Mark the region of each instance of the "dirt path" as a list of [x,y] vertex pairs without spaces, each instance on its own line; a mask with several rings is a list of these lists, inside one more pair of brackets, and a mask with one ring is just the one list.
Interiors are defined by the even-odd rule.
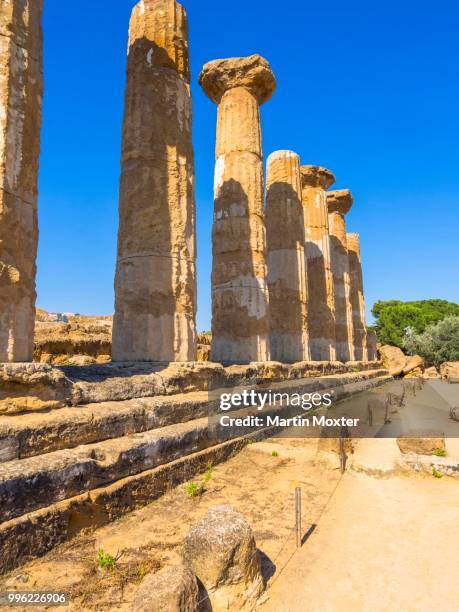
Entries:
[[269,598],[261,608],[262,612],[375,612],[393,610],[406,612],[457,611],[459,598],[459,483],[445,478],[438,480],[418,476],[381,479],[350,472],[345,475],[313,534],[273,583],[268,592]]

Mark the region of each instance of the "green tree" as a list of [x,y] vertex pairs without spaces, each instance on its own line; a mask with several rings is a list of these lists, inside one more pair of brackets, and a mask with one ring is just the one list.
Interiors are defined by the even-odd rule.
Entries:
[[459,316],[459,305],[445,300],[431,300],[403,302],[397,300],[379,301],[374,304],[372,312],[376,322],[372,329],[376,332],[379,342],[383,344],[390,344],[403,349],[406,333],[422,334],[427,327],[435,324],[450,316]]
[[450,316],[433,325],[429,325],[421,334],[410,333],[405,336],[403,346],[410,355],[418,354],[422,356],[427,364],[437,366],[447,361],[459,361],[459,316]]

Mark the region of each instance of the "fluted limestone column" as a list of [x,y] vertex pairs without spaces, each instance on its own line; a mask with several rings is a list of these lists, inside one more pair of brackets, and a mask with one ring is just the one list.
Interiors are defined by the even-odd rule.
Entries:
[[310,360],[308,329],[307,324],[307,276],[304,246],[304,222],[301,193],[300,161],[298,155],[291,151],[277,151],[270,155],[267,161],[267,193],[266,216],[268,259],[268,277],[270,316],[270,334],[271,360],[287,363]]
[[363,281],[360,248],[360,236],[356,233],[347,233],[347,242],[349,258],[350,282],[350,290],[353,318],[353,324],[355,360],[360,361],[368,361],[367,340],[367,335],[365,321],[365,305],[363,287]]
[[120,191],[118,253],[115,287],[116,300],[113,336],[113,360],[118,361],[187,361],[196,359],[195,315],[196,311],[194,163],[191,133],[192,110],[190,93],[187,20],[184,8],[174,0],[143,0],[134,7],[130,24],[123,131],[122,164]]
[[308,313],[310,352],[312,360],[327,361],[336,360],[335,333],[335,317],[333,277],[331,267],[331,254],[326,190],[336,181],[333,175],[328,169],[317,166],[306,165],[301,167],[302,199],[305,227],[305,247],[307,263],[308,293]]
[[367,345],[368,357],[368,361],[378,361],[377,342],[377,337],[374,331],[367,331]]
[[42,0],[1,0],[0,5],[0,362],[25,362],[33,360],[36,289],[36,257],[38,238],[37,212],[41,114],[43,88],[42,71],[42,37],[41,24]]
[[200,76],[200,83],[204,91],[218,106],[213,237],[212,304],[212,360],[219,362],[238,362],[265,361],[270,358],[269,343],[269,305],[266,258],[266,233],[264,215],[264,185],[259,106],[270,98],[275,88],[275,79],[268,62],[257,55],[248,57],[213,61],[205,65]]
[[350,294],[350,284],[349,261],[347,247],[345,215],[349,212],[353,203],[353,198],[350,190],[336,190],[327,192],[327,202],[328,206],[331,249],[331,256],[334,290],[336,349],[336,356],[337,360],[345,362],[354,360],[353,321]]

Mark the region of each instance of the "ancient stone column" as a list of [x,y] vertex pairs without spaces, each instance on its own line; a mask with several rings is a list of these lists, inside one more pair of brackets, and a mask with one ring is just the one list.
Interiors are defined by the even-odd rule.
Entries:
[[246,58],[234,58],[214,61],[205,65],[199,79],[205,93],[218,105],[213,241],[212,304],[212,360],[219,362],[236,362],[265,361],[269,359],[269,318],[266,255],[266,233],[264,215],[264,185],[259,106],[268,100],[275,90],[275,78],[267,61],[256,54]]
[[305,165],[301,167],[302,201],[304,211],[305,233],[305,247],[307,263],[308,293],[308,317],[310,350],[312,360],[325,361],[336,360],[335,339],[335,315],[333,277],[331,269],[331,254],[326,190],[336,181],[333,175],[329,170],[318,166]]
[[368,361],[367,342],[367,336],[365,320],[365,305],[363,289],[363,283],[360,248],[360,236],[356,233],[347,233],[347,243],[349,258],[350,284],[350,291],[353,319],[354,351],[354,358],[358,361]]
[[266,216],[268,259],[268,279],[270,314],[270,343],[272,360],[289,363],[310,360],[309,341],[307,323],[307,275],[304,248],[304,222],[301,193],[300,161],[298,155],[291,151],[277,151],[270,155],[267,161],[267,193]]
[[347,247],[345,216],[353,205],[353,198],[350,190],[336,190],[327,192],[331,249],[331,261],[333,277],[335,314],[336,354],[336,359],[343,362],[354,361],[353,321],[350,294],[350,284],[349,261]]
[[33,360],[36,288],[35,284],[38,235],[37,214],[38,186],[38,172],[43,85],[42,74],[42,39],[41,22],[42,0],[1,0],[0,5],[0,362],[25,362]]
[[118,254],[115,287],[116,300],[113,336],[113,360],[118,361],[187,361],[196,359],[195,315],[196,311],[194,163],[191,133],[192,108],[189,81],[188,33],[186,11],[176,0],[143,0],[134,7],[130,24],[123,131],[122,164],[120,189]]

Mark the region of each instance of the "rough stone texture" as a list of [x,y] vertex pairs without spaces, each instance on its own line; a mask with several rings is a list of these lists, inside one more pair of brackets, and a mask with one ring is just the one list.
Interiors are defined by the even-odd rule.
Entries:
[[433,455],[437,451],[444,451],[446,450],[444,433],[437,431],[419,429],[421,430],[412,430],[397,438],[397,443],[402,454],[413,453],[423,455]]
[[301,199],[300,157],[292,151],[277,151],[267,159],[267,194],[266,217],[268,260],[268,277],[270,320],[270,337],[271,359],[284,363],[290,363],[310,360],[308,328],[307,272],[304,245],[304,220]]
[[307,263],[308,293],[308,313],[310,352],[312,360],[336,360],[336,351],[335,312],[333,277],[331,266],[331,247],[330,240],[326,190],[334,183],[335,179],[332,173],[328,170],[319,166],[306,165],[301,167],[302,203],[304,211],[305,233],[305,248]]
[[367,336],[365,318],[365,307],[360,247],[360,238],[359,234],[353,233],[347,233],[347,242],[349,258],[349,263],[350,279],[351,283],[350,290],[353,319],[354,353],[356,360],[368,361]]
[[423,368],[424,364],[424,360],[420,355],[416,355],[407,358],[402,373],[406,375],[416,370]]
[[172,396],[176,394],[212,390],[240,385],[253,385],[265,382],[269,383],[372,370],[373,365],[356,362],[345,364],[338,362],[301,362],[290,365],[273,362],[253,363],[249,365],[224,367],[219,364],[196,362],[192,363],[175,363],[167,366],[131,363],[125,364],[111,363],[86,366],[65,366],[58,368],[43,364],[0,364],[0,414],[8,414],[58,408],[104,402],[116,402],[138,398],[161,396]]
[[375,332],[367,330],[367,345],[368,357],[368,361],[378,361],[377,338]]
[[6,364],[0,364],[0,415],[11,414],[28,411],[47,410],[67,406],[71,404],[72,384],[62,371],[45,364],[31,363]]
[[[108,401],[83,405],[78,407],[64,407],[58,410],[43,412],[28,412],[23,414],[3,415],[0,421],[0,462],[22,459],[38,455],[142,432],[205,417],[219,412],[220,392],[216,390],[211,394],[207,391],[199,391],[175,394],[170,396],[143,397],[119,401]],[[370,370],[315,378],[293,379],[280,382],[271,382],[269,386],[279,392],[290,392],[293,386],[296,393],[312,393],[331,389],[335,400],[342,394],[344,387],[351,389],[353,385],[369,384],[371,380],[377,384],[385,378],[384,370]]]
[[440,365],[440,374],[443,379],[453,378],[454,379],[459,379],[459,361],[453,362],[446,362]]
[[199,591],[197,581],[195,576],[189,569],[182,565],[177,566],[167,567],[154,574],[147,575],[142,581],[136,593],[132,608],[132,612],[198,612]]
[[40,144],[41,111],[43,90],[42,63],[41,0],[2,0],[0,7],[0,362],[32,362],[34,333],[36,256],[38,237],[37,209],[38,187],[38,168]]
[[400,348],[389,345],[379,345],[378,347],[383,367],[388,369],[390,374],[394,376],[406,375],[415,371],[423,367],[424,362],[423,358],[417,355],[412,357],[407,357]]
[[36,322],[35,331],[35,338],[34,361],[58,365],[62,364],[85,365],[96,362],[103,363],[111,360],[112,330],[112,322],[110,317],[99,319],[95,317],[73,317],[66,323]]
[[251,529],[244,516],[229,506],[217,506],[209,511],[188,533],[183,544],[183,559],[192,569],[207,591],[214,612],[251,609],[264,588],[264,583],[254,537]]
[[217,362],[240,363],[269,360],[269,315],[266,256],[266,233],[264,215],[264,185],[259,106],[270,97],[275,88],[275,80],[267,61],[256,55],[245,58],[234,58],[210,62],[203,67],[199,80],[206,94],[218,104],[214,206],[212,291],[212,360]]
[[191,131],[192,108],[189,81],[188,37],[186,13],[182,6],[173,0],[143,0],[134,7],[130,23],[120,193],[120,220],[115,288],[116,299],[113,338],[113,360],[118,361],[187,361],[196,359],[195,314],[196,310],[194,164]]
[[400,348],[394,346],[388,345],[380,345],[378,348],[383,366],[388,369],[390,374],[393,376],[397,376],[401,374],[406,364],[407,359],[403,352]]
[[336,350],[336,360],[346,362],[354,359],[353,321],[352,316],[352,306],[350,298],[350,277],[347,245],[345,216],[351,208],[354,200],[350,190],[336,190],[327,193],[327,201],[329,217],[329,225],[331,249],[331,265],[333,277],[335,315]]

